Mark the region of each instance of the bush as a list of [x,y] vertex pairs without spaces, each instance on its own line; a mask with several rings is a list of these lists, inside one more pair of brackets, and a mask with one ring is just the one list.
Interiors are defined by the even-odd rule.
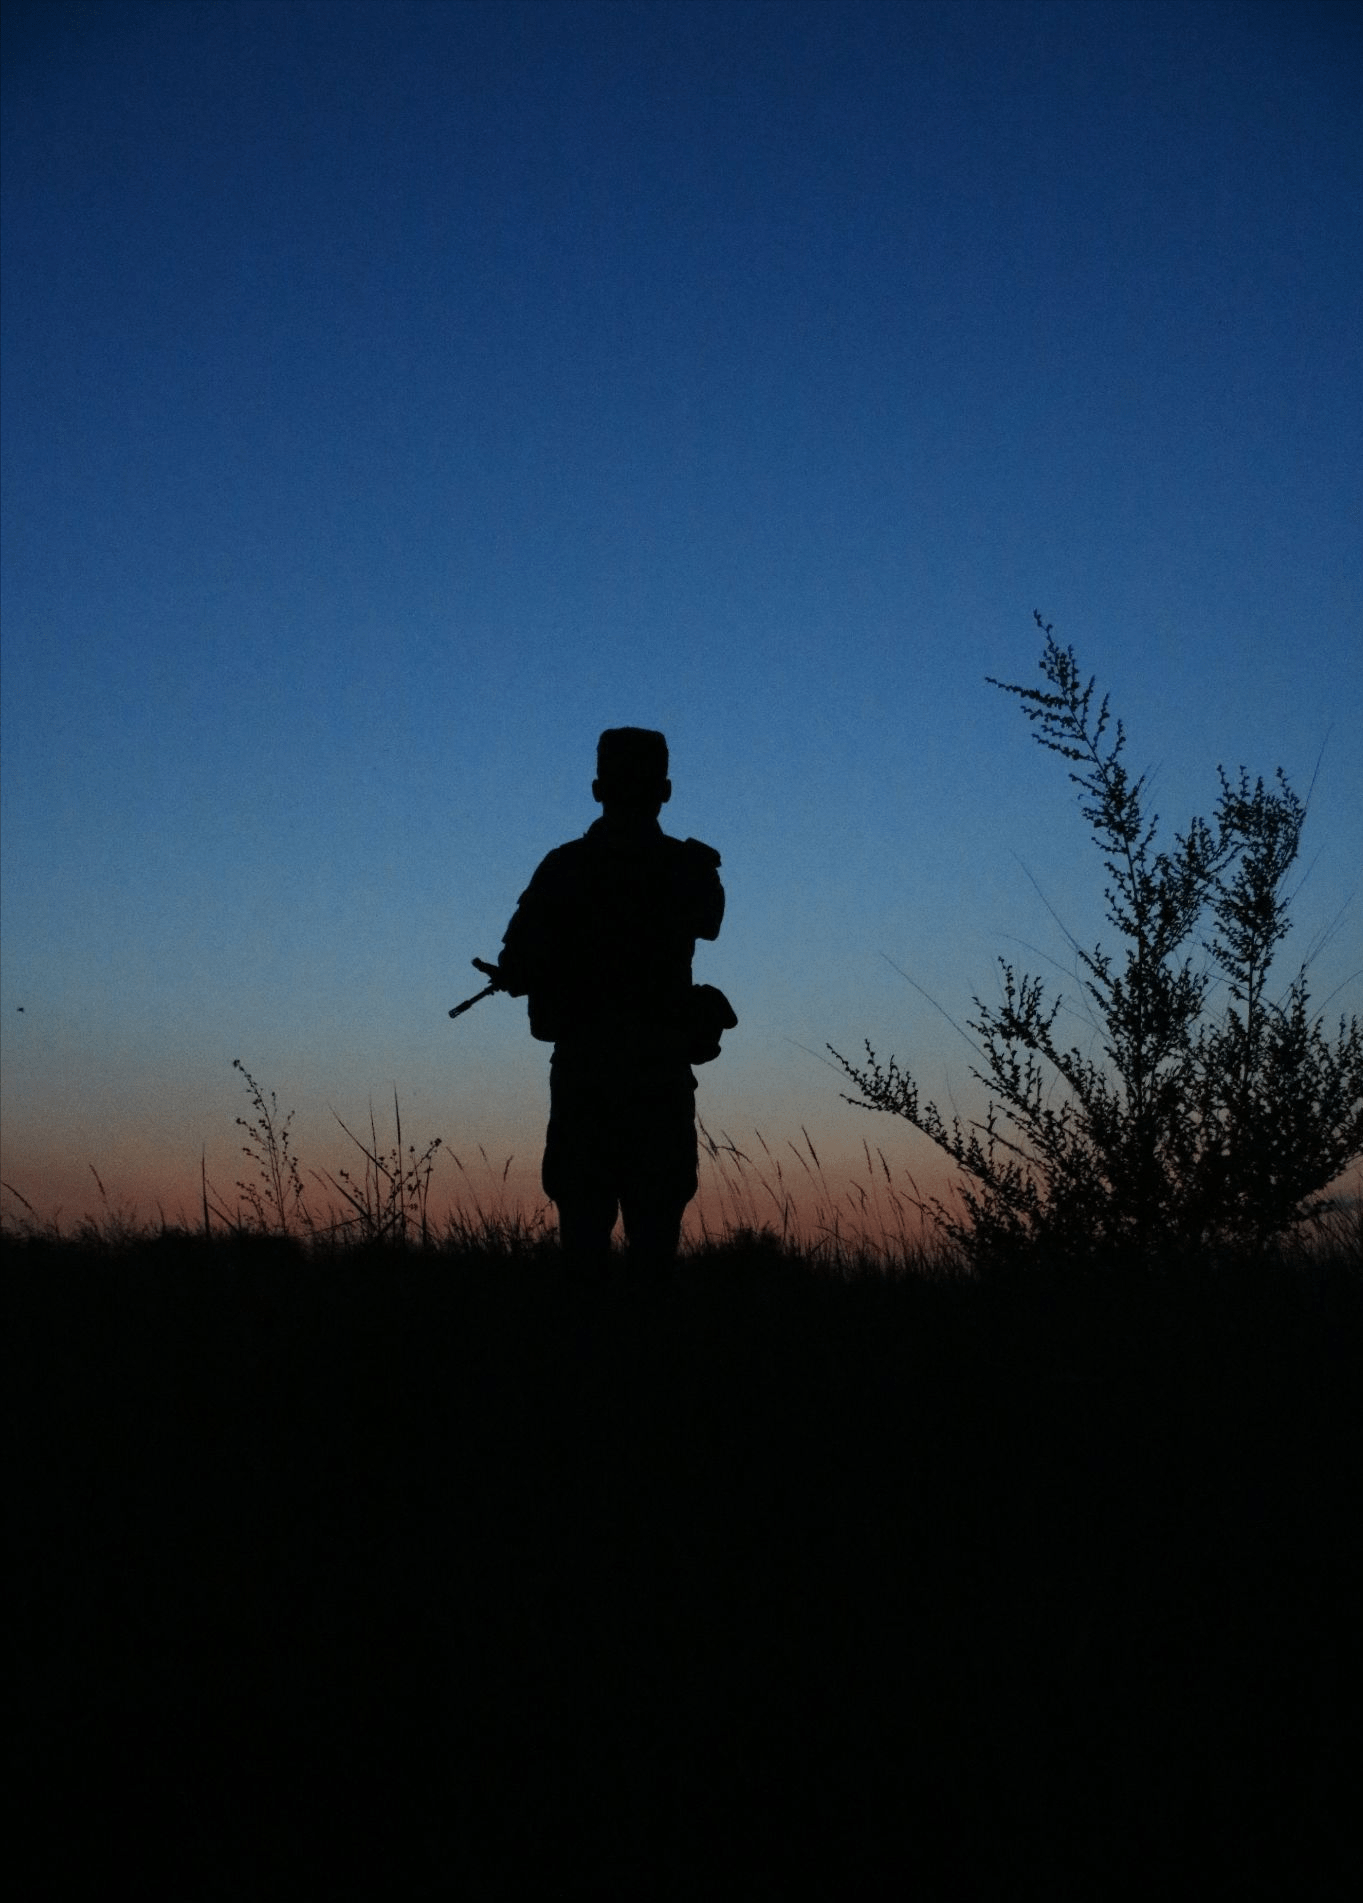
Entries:
[[[1093,678],[1082,684],[1073,649],[1062,649],[1038,614],[1045,645],[1040,665],[1049,689],[989,681],[1019,698],[1039,744],[1064,757],[1107,874],[1105,913],[1121,944],[1117,953],[1074,945],[1103,1037],[1101,1063],[1057,1041],[1054,1025],[1063,1000],[1001,958],[1002,1004],[972,1002],[989,1104],[983,1121],[946,1123],[893,1058],[882,1066],[868,1042],[864,1068],[831,1051],[861,1095],[846,1101],[905,1117],[963,1171],[961,1214],[932,1199],[927,1210],[978,1269],[1042,1251],[1051,1259],[1158,1261],[1191,1253],[1258,1253],[1331,1209],[1323,1194],[1363,1152],[1363,1033],[1356,1018],[1341,1019],[1333,1041],[1310,1010],[1306,964],[1276,999],[1267,988],[1275,951],[1290,928],[1285,877],[1297,856],[1306,807],[1279,769],[1272,786],[1218,769],[1220,796],[1212,822],[1195,818],[1170,852],[1155,849],[1157,820],[1145,814],[1146,776],[1131,777],[1122,761],[1126,733],[1104,699],[1092,714]],[[1219,1014],[1208,1008],[1224,983],[1226,1000]]]

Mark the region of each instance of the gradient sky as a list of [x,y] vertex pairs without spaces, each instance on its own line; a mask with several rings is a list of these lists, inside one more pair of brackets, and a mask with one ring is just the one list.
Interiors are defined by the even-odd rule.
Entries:
[[666,824],[721,848],[729,917],[696,972],[727,989],[742,1023],[701,1079],[701,1116],[740,1142],[812,1139],[832,1172],[868,1138],[923,1180],[933,1152],[906,1126],[845,1107],[823,1048],[892,1050],[942,1102],[970,1103],[969,1050],[891,961],[959,1021],[1005,952],[1078,992],[1054,910],[1082,940],[1101,932],[1099,865],[1058,762],[986,677],[1038,680],[1037,607],[1111,695],[1170,828],[1215,806],[1217,763],[1316,782],[1284,975],[1317,942],[1314,994],[1335,1013],[1363,1005],[1363,248],[1363,13],[1319,0],[1114,4],[1101,0],[609,0],[6,4],[3,85],[3,1174],[36,1205],[74,1220],[95,1202],[91,1163],[117,1198],[194,1208],[200,1164],[230,1194],[244,1096],[235,1056],[291,1108],[305,1168],[348,1160],[332,1111],[353,1123],[400,1092],[408,1135],[537,1170],[549,1052],[529,1039],[523,1005],[496,998],[451,1025],[539,857],[588,825],[595,735],[612,723],[664,728],[676,787]]

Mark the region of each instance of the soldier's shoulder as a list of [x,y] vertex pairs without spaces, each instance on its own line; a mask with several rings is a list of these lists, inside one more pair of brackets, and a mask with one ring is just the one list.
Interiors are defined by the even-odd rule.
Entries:
[[592,856],[596,843],[589,832],[568,840],[550,850],[541,863],[543,867],[562,868],[571,867]]
[[668,836],[669,847],[692,868],[699,871],[717,870],[722,862],[720,852],[711,845],[690,836],[683,840]]
[[553,889],[572,879],[581,866],[586,847],[584,839],[574,839],[553,848],[541,859],[532,876],[527,890],[542,893]]

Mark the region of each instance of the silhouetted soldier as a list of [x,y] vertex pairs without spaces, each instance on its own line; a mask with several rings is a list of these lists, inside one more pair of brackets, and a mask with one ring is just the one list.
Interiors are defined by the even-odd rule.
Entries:
[[617,1208],[623,1217],[631,1258],[659,1265],[675,1256],[684,1209],[698,1187],[693,1064],[718,1055],[719,1031],[737,1022],[721,992],[691,982],[695,940],[717,938],[724,911],[719,852],[695,839],[680,840],[663,833],[657,815],[671,794],[665,737],[652,730],[616,727],[600,734],[592,792],[604,810],[585,835],[550,852],[537,868],[506,931],[496,976],[512,996],[528,995],[531,1034],[554,1045],[550,1076],[550,1114],[542,1176],[545,1193],[557,1206],[562,1247],[571,1267],[588,1277],[605,1273]]

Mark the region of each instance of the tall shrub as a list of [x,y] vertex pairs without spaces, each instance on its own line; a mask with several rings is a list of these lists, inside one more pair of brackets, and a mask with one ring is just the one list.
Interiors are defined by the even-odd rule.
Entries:
[[1045,688],[989,681],[1019,698],[1039,744],[1063,757],[1106,872],[1105,912],[1118,948],[1074,946],[1101,1034],[1101,1059],[1062,1043],[1055,1033],[1062,998],[1001,958],[1002,1003],[974,1002],[982,1068],[971,1068],[989,1094],[983,1121],[946,1121],[892,1057],[882,1065],[868,1042],[864,1067],[831,1052],[860,1094],[846,1101],[904,1117],[949,1156],[963,1175],[959,1212],[934,1200],[927,1206],[942,1230],[981,1268],[1040,1249],[1049,1259],[1162,1259],[1197,1250],[1259,1251],[1320,1213],[1322,1193],[1363,1153],[1363,1030],[1352,1016],[1332,1038],[1310,1008],[1306,965],[1275,995],[1268,983],[1276,949],[1290,928],[1285,878],[1297,855],[1306,808],[1280,769],[1272,784],[1219,770],[1220,796],[1211,822],[1196,817],[1168,851],[1156,848],[1157,819],[1146,814],[1147,777],[1131,777],[1123,761],[1126,734],[1104,698],[1093,712],[1093,686],[1038,614]]

